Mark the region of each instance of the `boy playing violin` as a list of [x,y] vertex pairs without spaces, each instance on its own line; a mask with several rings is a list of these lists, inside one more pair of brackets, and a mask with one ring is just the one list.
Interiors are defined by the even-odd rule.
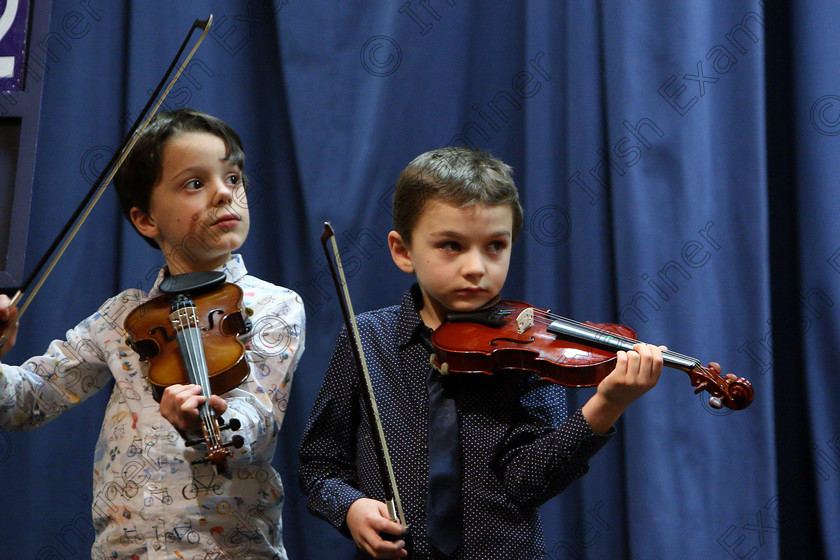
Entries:
[[[615,369],[600,383],[590,401],[567,417],[565,394],[561,387],[522,373],[487,376],[448,375],[444,380],[429,363],[431,333],[453,312],[472,311],[497,302],[507,276],[512,246],[522,225],[522,211],[509,166],[485,153],[449,146],[417,156],[399,176],[393,202],[394,230],[387,236],[392,258],[401,271],[415,275],[416,282],[399,305],[361,314],[357,319],[410,536],[411,559],[543,559],[545,546],[537,508],[588,471],[588,460],[611,438],[614,424],[628,405],[657,383],[663,364],[660,348],[638,343],[631,352],[618,352]],[[380,533],[401,536],[407,529],[389,519],[374,453],[371,428],[361,411],[360,383],[346,332],[342,330],[300,447],[300,481],[311,511],[330,522],[358,545],[357,557],[396,558],[408,556],[404,539],[384,540]]]
[[[243,245],[250,227],[245,187],[243,147],[237,133],[221,120],[191,109],[159,114],[144,131],[114,178],[123,212],[144,239],[162,252],[166,262],[149,294],[132,288],[106,301],[97,312],[67,332],[66,340],[54,340],[44,355],[31,358],[18,367],[0,363],[0,427],[9,430],[31,429],[46,423],[115,380],[95,451],[92,515],[96,532],[92,558],[151,558],[242,557],[285,558],[280,520],[283,498],[282,482],[271,464],[293,374],[304,347],[304,311],[300,298],[293,292],[248,275],[242,257],[232,253]],[[217,475],[212,464],[190,464],[204,457],[205,443],[187,447],[184,438],[202,438],[198,407],[207,399],[198,385],[174,384],[165,389],[157,404],[147,377],[149,367],[127,344],[123,324],[129,312],[160,294],[160,282],[170,275],[211,270],[223,271],[227,281],[240,286],[252,329],[241,337],[250,371],[242,384],[222,395],[210,395],[209,404],[216,413],[239,421],[244,444],[227,459],[228,475]],[[0,296],[0,327],[12,329],[0,357],[14,344],[17,334],[16,313],[5,296]]]

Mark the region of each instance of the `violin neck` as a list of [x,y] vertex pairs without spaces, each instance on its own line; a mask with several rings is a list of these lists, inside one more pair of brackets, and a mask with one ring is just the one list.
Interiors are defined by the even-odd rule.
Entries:
[[201,328],[197,319],[195,306],[187,306],[174,311],[170,317],[175,327],[177,341],[188,376],[190,382],[201,387],[202,393],[207,399],[198,407],[202,421],[206,423],[211,420],[212,413],[208,404],[211,390],[208,367],[201,335]]
[[[559,318],[554,320],[547,326],[546,330],[554,334],[571,337],[586,343],[592,344],[602,348],[614,351],[622,350],[626,351],[633,350],[633,345],[641,341],[624,337],[599,329],[590,327],[584,324]],[[685,371],[691,371],[700,364],[697,359],[667,350],[662,352],[664,365]]]

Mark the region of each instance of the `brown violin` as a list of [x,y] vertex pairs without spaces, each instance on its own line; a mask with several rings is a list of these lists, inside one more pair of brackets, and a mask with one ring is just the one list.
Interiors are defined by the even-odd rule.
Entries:
[[[242,308],[242,290],[237,285],[226,282],[224,272],[213,271],[189,273],[167,277],[160,285],[162,295],[147,302],[130,312],[124,323],[128,343],[149,366],[148,377],[155,400],[159,402],[166,387],[176,384],[191,383],[200,386],[203,395],[222,394],[233,389],[244,381],[250,370],[245,354],[245,348],[238,336],[250,330]],[[203,443],[208,447],[205,457],[192,463],[213,463],[219,473],[226,472],[226,458],[232,455],[229,447],[241,447],[245,441],[237,434],[227,444],[222,441],[221,430],[236,430],[241,426],[236,418],[223,424],[206,401],[198,407],[204,438],[185,442],[188,447]]]
[[[526,370],[563,386],[576,387],[590,387],[598,385],[613,369],[617,350],[630,350],[638,341],[634,330],[624,325],[573,321],[517,301],[502,301],[492,307],[471,313],[453,314],[431,336],[436,351],[430,358],[431,364],[443,373],[492,373],[504,370]],[[662,352],[665,365],[687,372],[696,393],[706,390],[711,396],[709,402],[713,408],[745,409],[753,400],[753,387],[747,379],[730,374],[721,377],[721,367],[713,361],[706,368],[697,359],[668,350]]]

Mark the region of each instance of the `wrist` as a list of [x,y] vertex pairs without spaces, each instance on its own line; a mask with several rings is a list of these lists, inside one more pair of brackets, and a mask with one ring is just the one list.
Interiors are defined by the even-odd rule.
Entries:
[[581,412],[595,434],[602,434],[607,432],[620,417],[623,412],[628,408],[626,404],[615,402],[608,399],[601,394],[597,392],[583,405]]

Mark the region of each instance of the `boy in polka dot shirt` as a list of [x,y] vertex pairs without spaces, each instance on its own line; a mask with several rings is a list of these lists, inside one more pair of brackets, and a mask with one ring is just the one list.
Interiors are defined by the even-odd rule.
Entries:
[[[421,154],[400,174],[393,200],[394,230],[387,236],[392,257],[399,269],[416,277],[416,283],[403,297],[402,304],[358,315],[357,320],[408,529],[389,519],[369,423],[363,412],[363,396],[347,333],[342,331],[305,432],[300,451],[300,481],[311,511],[332,524],[358,546],[357,558],[476,559],[543,559],[544,541],[537,508],[588,471],[588,461],[614,434],[613,425],[630,403],[656,385],[663,365],[660,347],[638,344],[630,352],[618,352],[615,369],[598,385],[595,395],[569,416],[563,388],[531,375],[500,373],[490,376],[451,375],[444,378],[429,365],[431,332],[445,321],[449,312],[473,311],[498,301],[508,272],[512,246],[522,225],[522,211],[510,167],[486,153],[458,147],[448,147]],[[434,524],[439,515],[445,518],[441,528]]]

